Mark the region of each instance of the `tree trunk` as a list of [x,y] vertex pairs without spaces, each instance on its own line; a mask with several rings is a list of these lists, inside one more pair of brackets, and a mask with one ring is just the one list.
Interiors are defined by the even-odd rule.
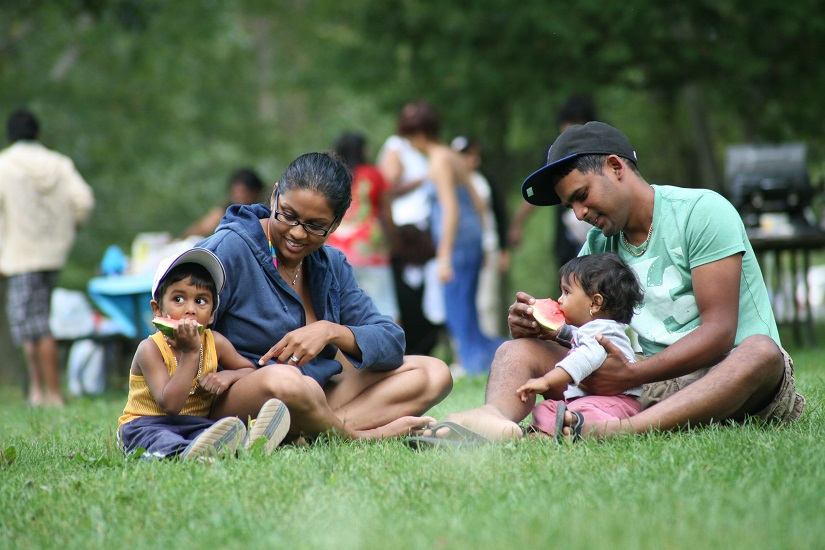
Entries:
[[683,91],[683,95],[687,108],[694,141],[697,164],[697,172],[701,187],[713,190],[724,194],[724,188],[713,150],[713,140],[708,125],[708,115],[701,87],[696,84],[688,84]]

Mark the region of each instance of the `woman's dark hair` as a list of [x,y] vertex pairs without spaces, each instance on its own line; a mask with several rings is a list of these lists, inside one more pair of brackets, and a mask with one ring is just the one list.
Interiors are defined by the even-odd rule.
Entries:
[[160,304],[168,288],[173,284],[191,277],[191,281],[194,286],[199,289],[204,289],[211,292],[213,304],[213,311],[217,304],[217,291],[215,283],[208,269],[199,264],[189,262],[178,265],[168,272],[158,285],[154,299]]
[[420,131],[428,138],[432,140],[437,140],[439,136],[441,127],[440,119],[438,115],[431,105],[424,101],[416,101],[405,106],[400,113],[398,121],[398,134],[403,137],[408,137]]
[[256,196],[260,194],[263,188],[263,183],[262,181],[255,171],[249,168],[240,168],[231,174],[228,182],[230,187],[235,183],[240,183],[245,186],[248,190],[256,195]]
[[335,153],[329,152],[303,154],[290,163],[278,181],[278,189],[284,194],[291,190],[298,189],[310,190],[323,196],[327,199],[337,222],[341,219],[351,204],[351,191],[352,173],[345,163]]
[[39,132],[39,123],[36,117],[30,112],[24,109],[19,109],[10,115],[7,124],[7,133],[8,141],[12,143],[21,140],[32,140],[37,139]]
[[336,140],[335,147],[336,152],[352,170],[357,166],[366,164],[365,153],[366,140],[363,135],[356,133],[344,133]]
[[602,253],[576,257],[564,264],[560,270],[560,280],[564,282],[577,281],[588,296],[601,294],[604,300],[602,308],[613,320],[626,324],[630,322],[635,310],[643,301],[644,297],[643,290],[634,271],[615,253]]

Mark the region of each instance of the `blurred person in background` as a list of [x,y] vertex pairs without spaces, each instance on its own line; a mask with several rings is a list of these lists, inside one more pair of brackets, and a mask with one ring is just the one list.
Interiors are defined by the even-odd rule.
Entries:
[[342,251],[351,265],[359,285],[373,301],[380,312],[398,321],[399,314],[386,237],[389,233],[391,224],[387,185],[379,170],[375,166],[366,163],[366,141],[363,135],[355,133],[344,133],[335,142],[335,151],[352,171],[352,201],[337,230],[329,235],[327,243]]
[[4,236],[0,248],[0,274],[8,277],[6,309],[13,340],[23,348],[29,376],[28,401],[31,406],[63,406],[57,361],[57,346],[49,327],[51,297],[60,271],[64,266],[74,243],[78,226],[86,220],[94,205],[93,191],[76,169],[71,159],[42,145],[39,141],[39,121],[28,110],[18,110],[9,117],[7,127],[8,140],[12,144],[0,153],[0,235]]
[[506,316],[506,307],[502,308],[501,295],[501,277],[509,268],[509,256],[507,238],[506,202],[481,171],[481,147],[476,141],[465,136],[458,136],[452,140],[451,147],[462,155],[470,172],[470,181],[484,204],[484,222],[482,239],[483,259],[478,283],[477,302],[480,327],[484,333],[490,336],[501,336],[501,322]]
[[419,101],[408,106],[408,123],[403,134],[415,148],[427,155],[430,163],[428,181],[435,189],[431,228],[436,248],[437,275],[443,287],[443,296],[447,327],[458,348],[456,354],[463,369],[469,376],[488,373],[495,351],[504,339],[487,337],[480,330],[476,303],[479,275],[483,256],[482,239],[485,206],[471,182],[470,171],[464,158],[448,146],[439,141],[440,120],[434,109],[427,102]]
[[414,110],[408,105],[402,109],[397,122],[397,134],[389,137],[379,151],[377,165],[387,184],[390,199],[393,230],[391,237],[391,263],[399,312],[399,320],[405,334],[407,355],[429,355],[438,341],[442,328],[443,307],[425,311],[424,299],[427,285],[440,296],[433,260],[435,253],[430,231],[430,219],[432,208],[432,188],[424,185],[429,169],[429,162],[425,155],[413,147],[403,135],[408,132]]
[[212,234],[219,224],[228,206],[235,204],[250,205],[260,202],[260,197],[263,187],[262,181],[256,172],[249,168],[240,168],[231,174],[228,183],[228,197],[224,203],[211,209],[199,220],[194,223],[184,232],[183,237],[196,236],[207,236]]

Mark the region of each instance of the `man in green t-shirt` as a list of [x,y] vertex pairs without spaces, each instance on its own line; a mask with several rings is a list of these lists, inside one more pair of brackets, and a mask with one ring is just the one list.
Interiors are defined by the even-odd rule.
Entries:
[[[568,411],[564,419],[564,434],[570,434],[574,422],[576,434],[602,436],[618,433],[641,433],[656,429],[667,430],[729,419],[742,422],[748,416],[783,422],[798,420],[806,401],[795,389],[792,360],[781,345],[767,290],[740,216],[727,200],[710,190],[648,185],[637,169],[635,152],[623,132],[596,121],[571,127],[561,134],[548,152],[547,165],[526,178],[521,191],[527,202],[541,206],[560,204],[573,209],[577,217],[593,225],[580,254],[615,252],[635,270],[645,291],[644,304],[631,320],[645,358],[632,364],[606,339],[601,342],[609,357],[581,386],[590,394],[612,395],[642,384],[644,411],[629,419],[588,426],[575,421]],[[521,403],[515,391],[526,379],[542,376],[567,353],[565,326],[557,332],[542,328],[533,317],[534,297],[520,292],[509,310],[508,321],[513,339],[500,348],[491,369],[484,406],[447,418],[495,440],[519,437],[522,433],[517,423],[529,414],[534,402]],[[545,395],[558,400],[561,395]]]

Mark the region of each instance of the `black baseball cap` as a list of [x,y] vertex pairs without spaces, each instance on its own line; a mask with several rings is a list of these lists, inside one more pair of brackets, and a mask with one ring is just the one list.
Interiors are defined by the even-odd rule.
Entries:
[[602,122],[590,121],[583,125],[572,125],[560,134],[548,151],[546,165],[529,176],[522,185],[522,194],[524,199],[533,205],[544,206],[560,204],[561,202],[551,182],[554,171],[565,161],[584,154],[617,155],[636,163],[636,154],[627,136],[620,131]]

